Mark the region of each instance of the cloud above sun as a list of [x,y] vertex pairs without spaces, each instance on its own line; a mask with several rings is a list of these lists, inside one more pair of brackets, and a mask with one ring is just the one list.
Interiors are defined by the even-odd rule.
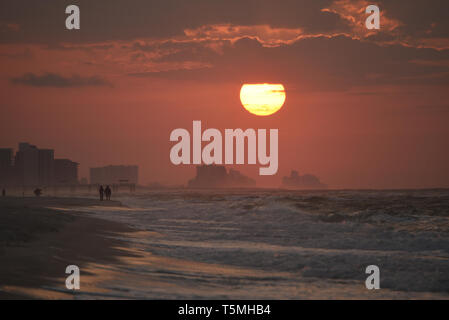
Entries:
[[[104,86],[118,78],[131,76],[182,79],[194,78],[200,81],[210,79],[217,81],[252,81],[262,77],[266,81],[280,82],[279,75],[306,90],[342,90],[357,84],[371,85],[392,83],[416,83],[429,81],[443,84],[447,82],[447,63],[449,59],[449,22],[438,12],[429,16],[427,6],[422,10],[407,1],[379,1],[382,14],[380,31],[375,33],[364,28],[366,0],[351,1],[347,0],[291,1],[257,1],[257,8],[252,1],[210,1],[194,0],[188,7],[183,0],[166,1],[130,1],[127,15],[122,13],[120,1],[109,1],[107,15],[89,1],[80,1],[83,25],[79,33],[68,33],[56,26],[62,18],[59,11],[64,5],[52,2],[37,5],[34,1],[28,2],[27,10],[33,11],[39,19],[29,19],[20,2],[1,3],[2,12],[10,12],[0,16],[2,38],[0,46],[0,55],[6,59],[27,59],[31,63],[23,65],[22,72],[8,75],[12,83],[58,87]],[[436,0],[434,8],[440,11],[449,5]],[[405,5],[415,10],[403,11]],[[45,26],[38,23],[44,20],[49,22]],[[414,16],[421,10],[424,16]],[[308,75],[307,81],[302,77],[304,73]]]

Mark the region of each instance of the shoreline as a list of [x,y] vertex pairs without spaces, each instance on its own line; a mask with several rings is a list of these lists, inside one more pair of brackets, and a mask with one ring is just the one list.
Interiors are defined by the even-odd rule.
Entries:
[[[124,233],[136,231],[128,226],[120,223],[89,216],[84,213],[76,211],[76,207],[97,206],[121,206],[121,202],[113,201],[101,201],[94,199],[83,198],[31,197],[6,197],[0,199],[0,299],[71,299],[76,293],[65,288],[65,280],[67,276],[65,272],[66,267],[73,264],[81,267],[82,285],[89,285],[85,280],[89,281],[90,277],[83,277],[83,267],[90,263],[117,263],[120,256],[130,256],[126,251],[118,248],[126,246],[124,242],[111,237]],[[75,209],[73,211],[64,211],[63,208]],[[49,286],[55,290],[46,290]]]
[[[432,198],[423,193],[418,197],[392,197],[388,192],[376,197],[358,194],[322,197],[276,195],[270,198],[261,192],[253,196],[228,194],[222,195],[198,193],[186,195],[162,194],[123,200],[129,207],[113,201],[77,198],[0,198],[0,299],[255,299],[447,299],[447,227],[447,194],[434,193]],[[373,292],[365,288],[365,266],[374,263],[382,268],[381,290]],[[65,288],[65,267],[74,264],[81,268],[81,290],[70,291]],[[328,212],[341,210],[341,219],[322,221]],[[443,222],[436,226],[435,221]]]

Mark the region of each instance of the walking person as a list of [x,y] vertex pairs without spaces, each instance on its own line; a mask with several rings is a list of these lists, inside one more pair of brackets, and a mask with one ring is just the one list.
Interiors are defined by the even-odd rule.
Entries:
[[34,193],[36,197],[40,197],[42,194],[42,189],[38,188],[37,187],[34,191]]
[[112,192],[110,187],[108,186],[110,185],[108,185],[105,190],[106,199],[109,200],[111,199],[111,196]]
[[99,192],[100,197],[100,201],[103,201],[104,195],[105,190],[104,189],[102,185],[100,185]]

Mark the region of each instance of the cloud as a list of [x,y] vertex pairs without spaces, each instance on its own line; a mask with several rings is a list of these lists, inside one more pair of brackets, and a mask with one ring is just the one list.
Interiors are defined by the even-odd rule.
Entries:
[[[449,24],[446,13],[449,11],[449,2],[444,0],[431,0],[427,2],[425,6],[420,2],[404,0],[378,0],[375,4],[365,0],[336,0],[328,7],[322,10],[334,13],[347,22],[351,29],[350,33],[353,37],[386,45],[392,44],[396,44],[421,48],[433,48],[441,50],[449,49]],[[378,5],[381,11],[381,26],[380,30],[367,31],[364,26],[364,22],[366,18],[365,9],[370,4],[374,4]]]
[[0,42],[9,43],[31,43],[98,42],[113,40],[130,40],[142,38],[165,39],[178,36],[183,36],[186,29],[195,29],[207,25],[221,25],[226,24],[244,26],[269,25],[273,28],[290,29],[303,29],[307,32],[326,32],[342,26],[339,16],[330,12],[322,12],[321,9],[331,4],[333,0],[283,0],[279,1],[265,0],[162,0],[112,0],[104,1],[78,0],[76,4],[80,7],[81,17],[81,29],[74,32],[65,29],[64,22],[66,17],[65,10],[66,3],[55,0],[40,2],[30,0],[0,1],[0,24],[20,24],[20,30],[3,34]]
[[417,109],[421,111],[425,111],[427,112],[431,111],[438,112],[445,112],[443,113],[449,112],[449,104],[439,104],[437,105],[420,105],[416,106]]
[[[276,1],[254,0],[192,0],[187,2],[179,0],[154,1],[150,0],[131,0],[124,15],[123,1],[111,0],[104,4],[80,0],[82,26],[80,32],[70,32],[64,29],[64,10],[55,2],[55,9],[44,3],[45,13],[32,2],[19,0],[0,5],[16,9],[10,14],[0,11],[0,22],[20,24],[19,30],[3,37],[3,41],[30,42],[46,42],[42,44],[32,45],[36,68],[26,70],[32,72],[43,70],[64,70],[68,73],[99,74],[105,77],[122,75],[180,80],[231,82],[259,81],[287,83],[305,91],[330,90],[345,90],[357,86],[366,86],[414,84],[444,85],[449,83],[449,40],[443,26],[448,25],[442,13],[434,11],[449,7],[445,2],[434,0],[422,10],[423,16],[420,21],[420,6],[399,0],[401,6],[393,5],[391,1],[378,0],[382,14],[380,31],[376,32],[364,29],[366,0],[288,0]],[[109,85],[102,77],[63,76],[55,74],[37,75],[30,73],[10,80],[14,83],[32,86],[72,87]],[[2,44],[0,48],[0,55],[10,58],[10,53],[20,52],[21,44]],[[42,57],[52,57],[48,61],[57,62],[60,66],[39,66]],[[66,69],[65,61],[73,61],[70,70]],[[33,12],[30,8],[38,11],[29,19],[23,19]],[[7,46],[16,46],[20,49],[6,51]],[[42,26],[41,20],[51,22]],[[28,2],[30,9],[23,4]],[[53,24],[56,20],[60,27]]]
[[387,11],[389,14],[402,22],[400,29],[402,33],[408,36],[416,38],[423,38],[427,39],[434,38],[447,38],[449,35],[449,21],[447,18],[447,12],[449,12],[449,1],[443,0],[431,0],[424,3],[419,1],[399,0],[392,1],[390,0],[379,0],[380,8]]
[[150,39],[166,40],[193,35],[198,35],[203,38],[218,37],[224,38],[235,37],[251,37],[256,38],[266,45],[295,40],[299,36],[304,37],[316,35],[328,36],[344,34],[354,38],[384,43],[418,47],[449,48],[449,21],[446,14],[449,10],[449,0],[428,0],[424,6],[420,1],[400,0],[379,0],[375,2],[381,9],[381,30],[377,32],[365,30],[363,22],[366,18],[365,7],[372,3],[366,0],[225,0],[131,0],[127,1],[119,0],[98,1],[84,0],[77,1],[81,11],[81,29],[74,32],[64,29],[66,3],[55,0],[42,1],[22,0],[0,2],[0,30],[3,30],[0,43],[43,43],[54,46],[61,43],[89,43],[111,41],[128,41],[145,38]]
[[[149,70],[130,74],[136,76],[185,80],[229,82],[251,82],[258,81],[282,83],[296,86],[303,91],[327,90],[334,91],[346,90],[356,86],[375,86],[389,84],[449,84],[449,50],[440,51],[432,49],[405,47],[398,45],[382,46],[376,43],[364,42],[345,36],[331,37],[322,36],[298,40],[291,44],[272,47],[265,46],[256,39],[245,38],[222,46],[222,52],[214,52],[205,47],[203,54],[196,43],[192,52],[187,46],[174,52],[167,52],[165,57],[159,60],[167,61],[181,68],[165,70]],[[195,55],[200,58],[198,65],[209,63],[209,67],[193,68],[183,68],[182,62],[190,61]]]
[[36,75],[32,73],[27,73],[23,75],[10,80],[13,84],[17,84],[36,87],[53,87],[60,88],[77,87],[100,86],[112,86],[109,82],[102,78],[97,76],[84,77],[77,75],[73,75],[70,77],[66,77],[53,73],[46,73],[42,75]]
[[0,21],[0,33],[3,33],[16,32],[20,31],[20,25],[16,23],[1,23]]
[[24,48],[24,49],[17,51],[18,50],[6,51],[0,51],[0,57],[3,57],[11,59],[30,59],[34,56],[32,52],[29,48]]
[[[366,13],[366,8],[373,3],[366,0],[335,0],[329,7],[321,9],[324,12],[331,12],[336,14],[350,26],[352,34],[357,37],[362,38],[373,33],[380,33],[377,31],[367,31],[365,25],[365,21],[368,15]],[[390,17],[386,10],[381,10],[381,32],[393,33],[402,23],[398,20]]]

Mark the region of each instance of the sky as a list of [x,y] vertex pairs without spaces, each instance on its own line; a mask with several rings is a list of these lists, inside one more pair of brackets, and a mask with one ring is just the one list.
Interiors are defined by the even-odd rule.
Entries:
[[[332,188],[418,188],[449,187],[449,40],[448,1],[432,1],[386,0],[371,2],[363,0],[271,0],[226,0],[30,1],[15,0],[0,2],[0,147],[16,147],[19,142],[26,141],[43,148],[54,148],[56,157],[69,158],[80,163],[80,178],[87,177],[89,168],[111,164],[139,164],[141,183],[185,184],[195,173],[195,166],[174,166],[168,154],[174,143],[169,141],[171,131],[177,128],[192,130],[192,120],[201,120],[204,128],[279,129],[279,170],[275,176],[258,176],[259,165],[242,165],[234,168],[256,180],[259,186],[279,186],[283,177],[294,170],[315,175]],[[251,114],[242,107],[239,96],[241,86],[246,83],[279,83],[285,86],[286,101],[282,109],[271,116],[261,117]],[[367,30],[365,8],[371,4],[379,6],[381,13],[381,30]],[[80,6],[81,30],[67,30],[65,8],[71,4]]]

